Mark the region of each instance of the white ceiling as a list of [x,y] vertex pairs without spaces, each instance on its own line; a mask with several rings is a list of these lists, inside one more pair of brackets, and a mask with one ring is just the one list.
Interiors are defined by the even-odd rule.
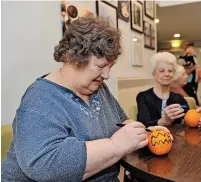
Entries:
[[181,35],[182,36],[178,39],[189,41],[196,41],[201,42],[201,2],[196,2],[194,3],[184,4],[173,6],[161,7],[157,6],[157,17],[161,21],[157,24],[157,28],[158,42],[162,42],[174,39],[173,35],[176,33],[180,33]]
[[201,0],[194,0],[188,1],[190,0],[186,1],[188,0],[182,0],[178,1],[172,0],[167,1],[161,0],[156,0],[156,3],[161,7],[171,6],[183,4],[191,3],[195,2],[199,2]]

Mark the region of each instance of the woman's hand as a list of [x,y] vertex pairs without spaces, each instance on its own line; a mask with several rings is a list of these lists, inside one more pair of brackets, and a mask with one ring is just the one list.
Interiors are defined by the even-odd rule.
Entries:
[[137,122],[128,122],[125,126],[121,128],[113,134],[111,138],[110,138],[113,143],[115,147],[116,155],[122,157],[140,148],[141,148],[145,147],[148,143],[148,137],[145,127],[142,123],[135,121]]
[[175,121],[173,120],[183,117],[185,115],[184,110],[185,109],[181,108],[180,104],[172,104],[168,106],[164,109],[165,115],[165,116],[158,121],[158,124],[161,125],[169,125],[173,122]]
[[170,119],[170,120],[174,120],[182,117],[185,115],[184,110],[185,109],[181,108],[180,104],[172,104],[168,106],[164,109],[166,117]]
[[162,126],[151,126],[147,128],[153,131],[154,130],[164,130],[169,133],[172,140],[174,140],[173,137],[170,132],[166,127]]
[[[199,107],[196,109],[196,113],[197,112],[201,113],[201,107]],[[201,127],[201,117],[200,119],[200,123],[199,121],[198,127]]]

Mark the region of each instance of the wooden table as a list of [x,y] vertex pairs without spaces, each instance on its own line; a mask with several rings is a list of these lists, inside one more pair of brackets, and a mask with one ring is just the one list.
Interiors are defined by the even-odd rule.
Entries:
[[138,181],[155,182],[169,181],[184,182],[201,182],[201,130],[197,128],[189,128],[183,124],[174,125],[169,129],[174,138],[173,145],[171,151],[166,155],[160,156],[156,156],[151,153],[147,148],[141,149],[125,157],[120,161],[121,165],[125,168],[128,174],[130,173],[131,180],[124,180],[127,181],[136,181],[132,179],[134,178]]

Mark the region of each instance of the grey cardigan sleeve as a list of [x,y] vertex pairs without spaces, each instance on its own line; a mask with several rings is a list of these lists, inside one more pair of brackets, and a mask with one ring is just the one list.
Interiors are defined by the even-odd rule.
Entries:
[[42,182],[45,181],[75,182],[82,181],[83,176],[85,171],[86,163],[86,146],[84,141],[80,141],[76,138],[71,136],[70,134],[72,131],[70,126],[62,124],[65,122],[68,123],[70,121],[63,121],[62,116],[64,114],[61,110],[61,107],[56,104],[55,100],[41,98],[36,100],[34,104],[29,103],[27,108],[26,103],[18,109],[16,115],[14,123],[14,135],[15,149],[18,162],[23,172],[30,178],[34,180]]

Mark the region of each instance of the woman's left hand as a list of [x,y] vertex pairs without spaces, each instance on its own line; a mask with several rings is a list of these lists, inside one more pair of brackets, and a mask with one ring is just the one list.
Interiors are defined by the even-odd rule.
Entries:
[[169,133],[172,140],[173,141],[174,140],[172,135],[168,129],[166,127],[162,126],[151,126],[146,129],[148,129],[153,130],[151,131],[156,130],[164,130]]

